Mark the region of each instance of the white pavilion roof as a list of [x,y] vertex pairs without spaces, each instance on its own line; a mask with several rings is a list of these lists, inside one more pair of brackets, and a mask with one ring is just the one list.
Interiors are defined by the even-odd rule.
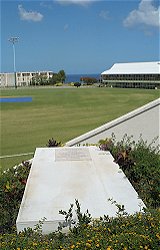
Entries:
[[105,74],[160,74],[160,61],[155,61],[153,62],[141,62],[123,63],[115,63],[110,69],[105,71],[101,73],[102,75]]

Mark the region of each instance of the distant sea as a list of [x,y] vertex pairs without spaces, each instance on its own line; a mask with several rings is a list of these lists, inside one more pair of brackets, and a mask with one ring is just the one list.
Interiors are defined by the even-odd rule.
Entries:
[[98,74],[66,74],[66,80],[65,81],[66,83],[71,82],[80,82],[80,78],[83,77],[92,77],[97,79],[98,81],[100,78],[100,74],[96,73]]

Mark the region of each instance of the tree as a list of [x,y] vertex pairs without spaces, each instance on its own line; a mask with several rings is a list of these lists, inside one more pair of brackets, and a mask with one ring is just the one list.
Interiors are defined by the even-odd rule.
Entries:
[[64,83],[66,78],[66,75],[64,70],[60,70],[58,73],[58,77],[61,83]]
[[56,84],[58,82],[58,78],[57,73],[54,73],[50,79],[49,77],[49,84],[52,85]]
[[64,83],[66,78],[66,76],[64,70],[61,70],[57,73],[53,73],[52,77],[49,79],[49,84],[53,85],[52,84],[60,83],[58,82]]
[[42,85],[46,85],[48,82],[47,76],[43,75],[36,74],[33,78],[32,76],[31,85],[36,85],[34,86],[38,85],[36,86]]
[[41,74],[37,73],[32,77],[32,78],[30,82],[30,85],[33,85],[37,86],[42,85],[53,85],[57,83],[64,83],[66,78],[66,76],[64,70],[60,70],[58,73],[54,73],[48,78],[46,74],[40,73]]
[[92,77],[81,77],[80,80],[81,81],[84,83],[86,83],[88,85],[92,85],[92,84],[97,82],[97,79]]
[[40,85],[40,81],[41,81],[40,77],[37,73],[33,78],[32,76],[32,85],[36,85],[34,86],[39,85]]

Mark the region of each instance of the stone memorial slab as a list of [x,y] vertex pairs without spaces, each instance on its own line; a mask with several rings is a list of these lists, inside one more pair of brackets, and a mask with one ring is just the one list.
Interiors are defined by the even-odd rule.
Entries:
[[43,233],[49,233],[57,230],[59,223],[64,221],[64,216],[59,214],[60,210],[68,211],[70,204],[75,203],[75,199],[78,199],[83,213],[88,209],[92,216],[92,218],[98,218],[103,215],[116,216],[117,208],[107,200],[111,198],[119,204],[124,205],[127,212],[131,214],[140,211],[140,206],[145,207],[144,203],[138,197],[138,195],[118,165],[114,161],[112,155],[107,151],[102,151],[98,148],[94,146],[90,147],[78,147],[44,148],[37,148],[35,154],[25,190],[20,208],[16,223],[18,233],[28,227],[34,228],[34,227],[39,221],[45,217],[46,219],[43,225]]

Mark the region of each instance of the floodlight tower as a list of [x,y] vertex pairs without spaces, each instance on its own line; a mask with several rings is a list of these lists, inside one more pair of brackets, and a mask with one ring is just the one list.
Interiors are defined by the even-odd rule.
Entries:
[[13,57],[14,71],[15,86],[15,90],[17,88],[17,84],[16,73],[16,67],[15,52],[15,43],[19,41],[17,40],[20,38],[16,37],[12,37],[7,40],[12,43],[13,47]]

